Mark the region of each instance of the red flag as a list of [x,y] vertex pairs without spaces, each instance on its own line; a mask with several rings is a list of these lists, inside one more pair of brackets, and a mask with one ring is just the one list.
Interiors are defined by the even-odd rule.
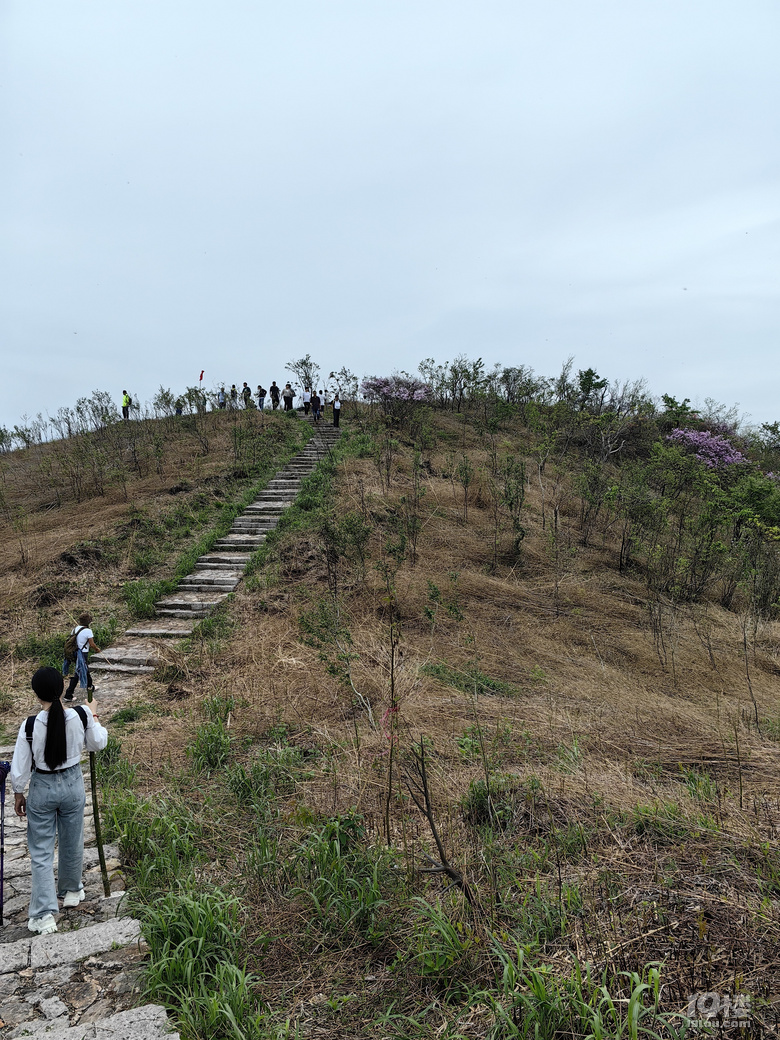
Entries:
[[204,373],[205,370],[202,370],[200,374],[199,381],[203,382],[202,381]]

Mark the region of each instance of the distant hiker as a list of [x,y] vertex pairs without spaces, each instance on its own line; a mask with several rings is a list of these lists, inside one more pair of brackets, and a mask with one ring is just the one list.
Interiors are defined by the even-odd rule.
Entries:
[[255,395],[257,399],[258,405],[259,410],[263,410],[264,406],[265,400],[267,393],[266,389],[260,385],[258,385]]
[[123,390],[122,395],[122,413],[123,419],[128,420],[130,408],[132,404],[132,399],[127,390]]
[[235,384],[232,384],[230,392],[230,396],[231,408],[237,408],[238,392]]
[[340,417],[341,403],[338,391],[335,395],[333,402],[333,427],[338,428],[340,424]]
[[[31,868],[31,891],[28,916],[28,930],[43,935],[58,931],[53,915],[59,913],[58,896],[63,902],[63,908],[76,908],[85,897],[83,880],[85,786],[80,762],[82,750],[97,751],[107,747],[108,733],[99,723],[94,701],[85,707],[65,708],[61,702],[63,680],[55,668],[43,667],[32,674],[31,685],[38,699],[40,710],[22,723],[17,737],[10,773],[17,816],[27,820],[27,839]],[[54,877],[55,833],[58,838],[58,863],[56,888]],[[29,781],[28,795],[23,793]]]
[[269,391],[272,403],[272,406],[274,410],[278,409],[280,400],[280,389],[273,380]]
[[321,400],[315,390],[311,398],[311,405],[313,416],[315,423],[318,423],[320,419],[321,409]]
[[223,385],[219,390],[217,396],[217,402],[219,410],[224,410],[226,407],[226,393]]
[[247,408],[251,407],[252,403],[252,399],[251,390],[246,382],[244,382],[241,394],[244,403],[244,407]]
[[284,410],[289,411],[293,410],[294,392],[289,381],[283,389],[282,394],[284,401]]
[[311,388],[307,386],[308,387],[304,387],[303,395],[302,395],[304,410],[304,414],[307,415],[309,414],[311,403]]
[[70,664],[74,663],[74,673],[70,680],[68,688],[65,694],[65,699],[69,701],[73,699],[75,689],[77,684],[89,692],[93,692],[94,688],[91,674],[88,668],[88,655],[90,648],[99,654],[100,650],[94,640],[94,634],[91,628],[91,615],[85,612],[78,616],[78,625],[73,628],[65,642],[65,652],[62,671],[63,677],[67,677],[70,669]]
[[183,415],[184,403],[184,399],[180,397],[175,400],[175,415],[179,416]]

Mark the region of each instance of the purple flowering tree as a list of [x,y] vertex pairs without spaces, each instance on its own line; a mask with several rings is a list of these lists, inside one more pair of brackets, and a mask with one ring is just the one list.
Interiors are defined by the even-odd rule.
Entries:
[[684,450],[694,455],[702,464],[711,469],[722,469],[726,467],[747,462],[744,456],[722,435],[716,434],[709,430],[696,430],[689,428],[676,428],[665,438],[670,442],[676,444]]
[[373,376],[364,378],[361,384],[361,393],[366,401],[380,406],[384,414],[398,420],[404,420],[419,405],[429,402],[430,396],[430,389],[428,385],[415,377],[403,372],[395,373],[391,377]]

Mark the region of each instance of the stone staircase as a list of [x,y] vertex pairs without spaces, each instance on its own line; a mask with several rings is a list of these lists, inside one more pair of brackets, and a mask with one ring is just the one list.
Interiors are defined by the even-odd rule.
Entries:
[[[105,651],[90,658],[90,667],[97,681],[99,673],[142,674],[152,672],[159,662],[153,640],[184,637],[191,633],[197,621],[204,618],[238,586],[251,554],[260,547],[285,510],[297,497],[301,482],[330,450],[341,432],[322,422],[314,428],[313,436],[304,449],[281,469],[252,503],[235,519],[229,532],[215,543],[211,551],[199,558],[192,573],[181,579],[176,590],[156,603],[156,618],[152,621],[138,624],[126,630],[123,638]],[[311,419],[301,417],[301,421],[313,423]]]
[[[123,913],[123,885],[117,847],[105,847],[112,890],[110,897],[103,896],[89,795],[85,817],[85,902],[59,913],[57,933],[39,937],[27,931],[27,914],[31,881],[24,822],[14,814],[10,781],[6,786],[5,829],[5,902],[0,941],[0,1040],[22,1037],[73,1040],[177,1040],[179,1034],[170,1032],[165,1008],[153,1005],[138,1006],[140,975],[145,954],[139,923]],[[199,560],[193,573],[182,579],[175,593],[156,603],[157,618],[129,627],[118,642],[90,659],[90,669],[94,672],[102,721],[110,723],[110,714],[140,694],[140,681],[159,664],[159,641],[186,638],[197,623],[239,585],[247,562],[297,495],[302,480],[330,450],[341,432],[321,422],[306,447],[275,476],[268,486],[234,522],[230,532]],[[11,760],[13,745],[0,747],[0,760]]]
[[[58,917],[58,933],[42,936],[28,932],[27,919],[31,883],[26,841],[26,823],[15,815],[13,793],[6,782],[3,927],[0,931],[0,1038],[27,1037],[54,1040],[107,1040],[111,1038],[126,1040],[176,1040],[178,1033],[171,1033],[165,1008],[153,1005],[136,1008],[145,951],[138,921],[123,914],[124,889],[117,847],[104,847],[111,884],[111,895],[105,898],[94,839],[91,801],[88,796],[85,814],[85,844],[84,875],[86,899],[76,908],[63,910]],[[0,747],[0,760],[11,760],[13,745]]]

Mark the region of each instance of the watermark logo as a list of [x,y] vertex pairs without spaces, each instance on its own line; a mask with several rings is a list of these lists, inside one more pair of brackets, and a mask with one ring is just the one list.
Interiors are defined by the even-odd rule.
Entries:
[[698,991],[690,995],[686,1014],[693,1027],[710,1029],[745,1028],[751,1024],[751,998],[749,994],[741,993],[720,993],[713,991]]

